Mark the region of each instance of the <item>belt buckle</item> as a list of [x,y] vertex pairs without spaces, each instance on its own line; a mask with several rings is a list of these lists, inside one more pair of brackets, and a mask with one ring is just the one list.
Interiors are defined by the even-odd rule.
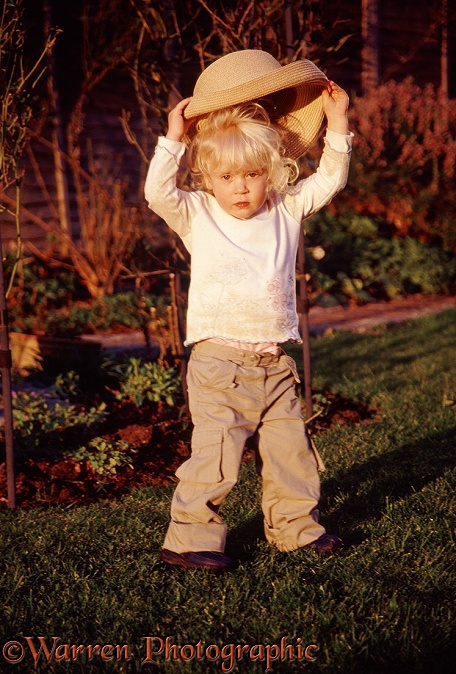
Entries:
[[258,366],[261,361],[261,354],[255,353],[253,352],[249,354],[248,359],[249,360],[251,365],[254,366]]

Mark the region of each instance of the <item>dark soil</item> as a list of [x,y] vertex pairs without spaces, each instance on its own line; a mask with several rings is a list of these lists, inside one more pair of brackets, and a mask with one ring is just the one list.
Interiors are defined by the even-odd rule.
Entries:
[[[191,422],[186,410],[164,406],[152,409],[146,406],[141,409],[126,404],[115,406],[102,426],[96,429],[95,435],[109,441],[124,440],[133,451],[133,467],[125,466],[108,478],[100,478],[91,468],[89,462],[78,462],[59,457],[35,459],[29,458],[16,459],[15,471],[16,479],[16,506],[22,508],[53,505],[81,504],[120,497],[136,487],[170,484],[175,481],[174,473],[180,464],[190,456]],[[325,409],[309,426],[314,436],[334,424],[353,424],[366,423],[376,417],[376,412],[364,405],[325,391]],[[81,430],[67,429],[65,433],[65,450],[81,446]],[[7,508],[7,493],[6,470],[4,461],[0,466],[0,508]],[[245,461],[253,460],[253,452],[246,447]]]

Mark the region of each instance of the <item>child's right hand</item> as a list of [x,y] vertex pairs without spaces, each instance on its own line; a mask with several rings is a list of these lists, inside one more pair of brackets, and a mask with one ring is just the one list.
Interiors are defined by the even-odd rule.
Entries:
[[168,131],[165,137],[171,140],[175,140],[180,142],[185,135],[192,120],[186,120],[183,114],[185,109],[191,100],[191,96],[182,100],[172,109],[168,116]]

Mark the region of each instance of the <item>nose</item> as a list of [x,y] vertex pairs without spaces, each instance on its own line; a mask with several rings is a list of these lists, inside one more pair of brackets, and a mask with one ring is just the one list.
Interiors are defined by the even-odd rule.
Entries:
[[237,176],[235,179],[235,193],[238,194],[244,194],[248,192],[248,189],[246,181],[244,177],[245,176]]

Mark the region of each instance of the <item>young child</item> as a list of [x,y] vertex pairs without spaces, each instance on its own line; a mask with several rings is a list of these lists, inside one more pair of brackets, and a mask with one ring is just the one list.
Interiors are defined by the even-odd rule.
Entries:
[[[343,544],[337,536],[327,534],[319,522],[320,470],[324,469],[320,458],[308,440],[295,388],[299,379],[294,361],[280,349],[283,343],[300,341],[295,294],[295,262],[302,221],[329,202],[346,183],[351,144],[347,123],[348,95],[307,60],[282,66],[269,54],[256,50],[245,50],[222,57],[203,72],[195,87],[194,96],[181,101],[170,113],[167,137],[160,137],[148,173],[144,191],[150,207],[180,236],[191,255],[191,279],[188,304],[186,345],[192,345],[187,381],[190,410],[194,426],[191,457],[175,472],[179,480],[173,497],[170,522],[160,557],[165,563],[186,568],[204,568],[221,572],[233,568],[233,560],[225,555],[226,527],[218,511],[237,480],[245,443],[253,435],[258,443],[257,462],[263,488],[262,505],[266,540],[284,552],[304,547],[329,555]],[[317,172],[291,187],[288,182],[297,176],[296,158],[305,152],[320,128],[324,112],[327,119],[325,146]],[[193,192],[176,188],[176,175],[189,137],[188,161],[196,188]]]

